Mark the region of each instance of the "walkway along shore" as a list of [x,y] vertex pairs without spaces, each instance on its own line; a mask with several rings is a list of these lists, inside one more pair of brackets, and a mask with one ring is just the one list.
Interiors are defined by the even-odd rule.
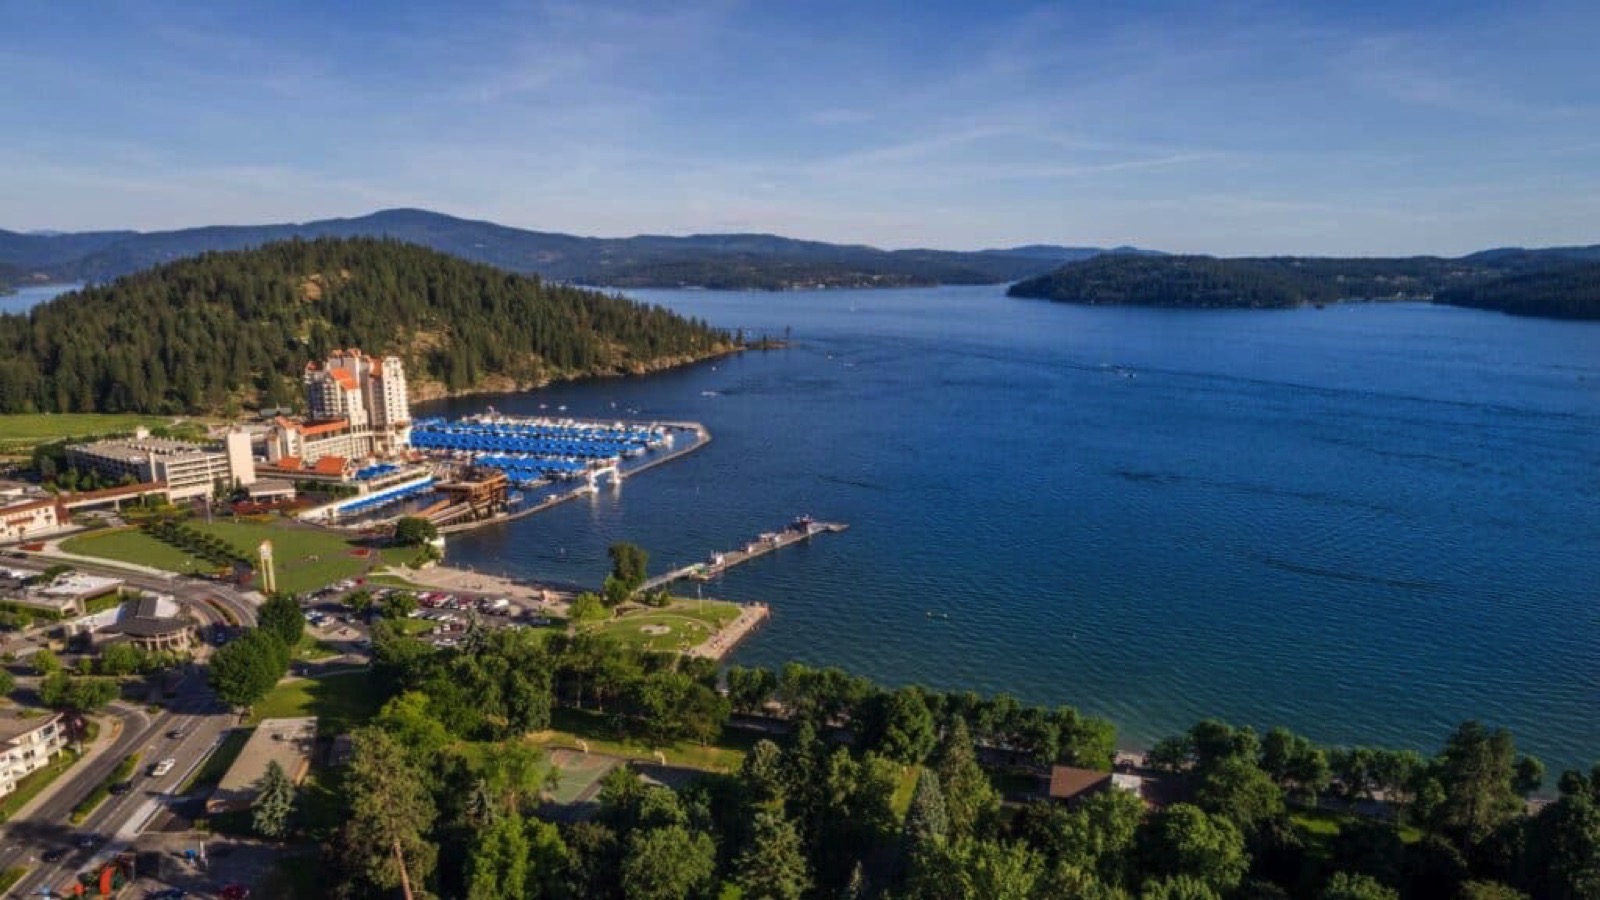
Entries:
[[689,656],[709,658],[720,661],[726,656],[743,640],[770,616],[770,608],[764,603],[741,604],[741,611],[735,619],[714,633],[704,641],[687,652]]

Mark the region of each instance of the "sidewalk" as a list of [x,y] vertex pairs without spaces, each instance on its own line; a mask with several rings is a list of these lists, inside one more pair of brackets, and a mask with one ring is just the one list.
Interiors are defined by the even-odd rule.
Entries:
[[54,780],[14,813],[5,824],[13,824],[26,819],[41,805],[47,802],[72,781],[74,775],[110,749],[120,737],[124,727],[122,719],[116,716],[96,717],[101,727],[95,740],[71,766],[59,773]]

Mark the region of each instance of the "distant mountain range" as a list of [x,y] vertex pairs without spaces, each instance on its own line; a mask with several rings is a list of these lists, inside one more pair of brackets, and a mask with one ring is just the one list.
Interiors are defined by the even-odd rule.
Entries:
[[349,237],[387,237],[432,248],[461,258],[559,281],[611,287],[696,287],[735,289],[904,286],[1002,283],[1041,274],[1059,265],[1108,253],[1140,253],[1133,248],[1104,249],[1042,245],[968,252],[912,249],[888,251],[868,246],[805,241],[763,234],[710,234],[679,237],[647,235],[625,238],[594,238],[520,229],[415,209],[393,209],[355,218],[259,226],[214,226],[159,232],[16,233],[0,230],[0,267],[10,266],[31,280],[101,282],[208,251],[247,249],[290,238]]

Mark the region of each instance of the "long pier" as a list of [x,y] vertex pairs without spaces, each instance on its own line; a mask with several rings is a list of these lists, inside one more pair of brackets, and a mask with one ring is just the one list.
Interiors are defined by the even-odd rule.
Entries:
[[762,534],[741,549],[712,554],[710,561],[681,567],[647,580],[638,588],[642,592],[653,591],[684,579],[709,580],[736,566],[788,546],[805,541],[818,534],[841,533],[849,527],[846,523],[822,522],[800,519],[779,531]]

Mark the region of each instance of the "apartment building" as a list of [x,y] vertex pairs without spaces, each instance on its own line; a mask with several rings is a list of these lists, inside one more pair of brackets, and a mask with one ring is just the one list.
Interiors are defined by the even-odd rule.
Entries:
[[11,793],[22,778],[45,765],[67,746],[62,714],[33,711],[31,719],[21,710],[0,714],[0,797]]

